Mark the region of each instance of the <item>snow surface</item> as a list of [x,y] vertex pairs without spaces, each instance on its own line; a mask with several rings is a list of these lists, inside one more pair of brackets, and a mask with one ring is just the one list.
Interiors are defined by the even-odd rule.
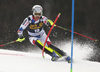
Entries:
[[[44,53],[45,57],[46,58],[42,58],[42,54],[41,53],[43,52],[37,53],[33,51],[34,52],[23,52],[15,51],[0,49],[0,72],[70,72],[70,63],[68,63],[65,61],[53,62],[50,60],[51,58],[49,55],[45,54]],[[100,64],[99,62],[95,62],[89,61],[87,59],[92,56],[93,56],[93,52],[94,53],[92,49],[92,46],[87,44],[82,45],[77,43],[78,44],[74,44],[73,59],[74,59],[73,66],[73,72],[99,72],[100,70]],[[60,45],[59,43],[59,47],[62,47],[64,51],[66,51],[70,56],[71,49],[70,42],[68,43],[63,43]]]

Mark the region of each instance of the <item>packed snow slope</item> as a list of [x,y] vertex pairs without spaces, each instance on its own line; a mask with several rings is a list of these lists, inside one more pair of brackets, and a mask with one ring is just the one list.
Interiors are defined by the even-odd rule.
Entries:
[[[45,54],[44,53],[45,58],[42,58],[42,54],[41,53],[43,52],[39,51],[41,52],[30,51],[32,52],[23,52],[15,51],[0,49],[0,72],[70,72],[70,63],[68,63],[65,61],[53,62],[50,60],[51,58],[49,55]],[[78,44],[74,44],[73,59],[73,72],[97,72],[97,71],[99,72],[100,70],[100,64],[99,62],[95,62],[89,61],[87,59],[92,56],[93,56],[93,51],[91,45],[86,44],[82,45]],[[63,47],[61,48],[69,54],[69,55],[71,54],[70,41],[69,43],[65,44],[67,43],[63,43],[63,46],[62,44],[57,47]]]

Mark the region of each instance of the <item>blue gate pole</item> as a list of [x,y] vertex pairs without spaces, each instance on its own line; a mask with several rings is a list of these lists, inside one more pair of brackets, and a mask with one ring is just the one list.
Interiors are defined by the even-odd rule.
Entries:
[[73,34],[74,30],[74,0],[72,0],[72,22],[71,31],[72,29],[71,36],[71,67],[70,72],[72,72],[72,68],[73,64],[72,66],[73,62],[73,45],[74,33]]

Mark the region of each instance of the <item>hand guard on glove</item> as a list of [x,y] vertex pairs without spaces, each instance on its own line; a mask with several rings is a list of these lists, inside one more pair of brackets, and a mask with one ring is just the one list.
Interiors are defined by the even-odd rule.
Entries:
[[25,38],[22,34],[22,36],[18,36],[20,37],[15,41],[20,42],[21,42],[25,40]]
[[[47,20],[47,24],[50,28],[53,24],[53,21],[49,19]],[[55,24],[54,26],[56,26]]]

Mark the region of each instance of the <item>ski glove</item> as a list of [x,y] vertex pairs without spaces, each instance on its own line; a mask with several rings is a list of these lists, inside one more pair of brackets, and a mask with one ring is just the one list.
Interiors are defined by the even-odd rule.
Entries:
[[15,41],[20,42],[21,42],[25,40],[25,37],[23,36],[21,37],[20,37]]
[[[47,24],[50,28],[53,24],[53,21],[49,19],[47,20]],[[55,24],[54,26],[56,26]]]

